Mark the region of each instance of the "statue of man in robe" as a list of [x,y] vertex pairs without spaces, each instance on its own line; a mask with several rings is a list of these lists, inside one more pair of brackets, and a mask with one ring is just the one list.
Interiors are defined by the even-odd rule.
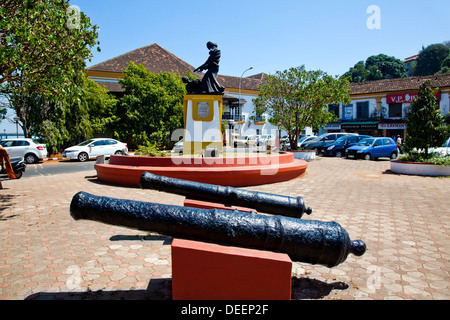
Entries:
[[225,88],[217,81],[217,77],[219,69],[219,64],[221,56],[221,53],[216,43],[210,41],[207,43],[207,47],[209,50],[209,57],[207,61],[199,67],[192,71],[196,72],[200,72],[204,70],[208,70],[203,77],[201,83],[195,94],[222,94]]

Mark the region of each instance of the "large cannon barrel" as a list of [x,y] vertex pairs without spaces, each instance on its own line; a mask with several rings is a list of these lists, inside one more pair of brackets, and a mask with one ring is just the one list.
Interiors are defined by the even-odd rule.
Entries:
[[210,184],[201,183],[179,179],[156,175],[145,171],[140,178],[140,184],[141,188],[167,192],[185,196],[192,199],[203,200],[223,203],[229,205],[235,205],[254,209],[265,213],[281,215],[290,217],[301,218],[304,213],[311,214],[312,209],[305,206],[304,201],[302,197],[292,197],[241,189]]
[[324,222],[280,216],[264,215],[234,211],[213,209],[201,209],[96,196],[83,192],[79,192],[73,197],[70,208],[71,216],[76,220],[85,219],[150,232],[156,232],[167,236],[264,250],[285,253],[294,261],[323,265],[333,267],[345,261],[349,253],[359,256],[363,255],[365,251],[365,244],[360,240],[351,241],[347,232],[337,222]]

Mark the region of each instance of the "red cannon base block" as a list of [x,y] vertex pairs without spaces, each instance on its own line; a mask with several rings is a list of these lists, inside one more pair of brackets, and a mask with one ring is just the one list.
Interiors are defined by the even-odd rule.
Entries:
[[229,246],[189,240],[174,239],[172,243],[172,292],[174,300],[291,300],[291,278],[292,262],[287,254]]

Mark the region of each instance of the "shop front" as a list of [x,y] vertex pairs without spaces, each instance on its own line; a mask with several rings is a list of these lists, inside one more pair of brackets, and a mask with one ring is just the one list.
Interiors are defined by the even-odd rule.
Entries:
[[398,137],[400,137],[403,141],[406,135],[406,125],[403,119],[403,122],[382,122],[378,124],[378,128],[381,132],[381,135],[385,137],[390,137],[394,139],[395,142]]
[[380,135],[378,129],[379,121],[363,121],[361,122],[342,122],[341,124],[341,128],[343,132],[360,134],[361,135],[379,136]]

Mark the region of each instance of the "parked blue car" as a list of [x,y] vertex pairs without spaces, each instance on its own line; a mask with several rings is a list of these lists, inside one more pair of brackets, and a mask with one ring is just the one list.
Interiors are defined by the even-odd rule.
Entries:
[[323,147],[323,155],[326,156],[334,156],[339,158],[344,156],[345,154],[345,150],[350,147],[355,145],[361,140],[366,138],[370,138],[372,136],[364,135],[351,135],[349,136],[342,136],[332,143],[328,144]]
[[377,137],[373,138],[367,138],[362,140],[355,145],[346,149],[346,158],[361,158],[367,160],[376,159],[380,157],[389,157],[393,159],[397,158],[398,152],[397,146],[395,142],[390,138],[384,137]]

